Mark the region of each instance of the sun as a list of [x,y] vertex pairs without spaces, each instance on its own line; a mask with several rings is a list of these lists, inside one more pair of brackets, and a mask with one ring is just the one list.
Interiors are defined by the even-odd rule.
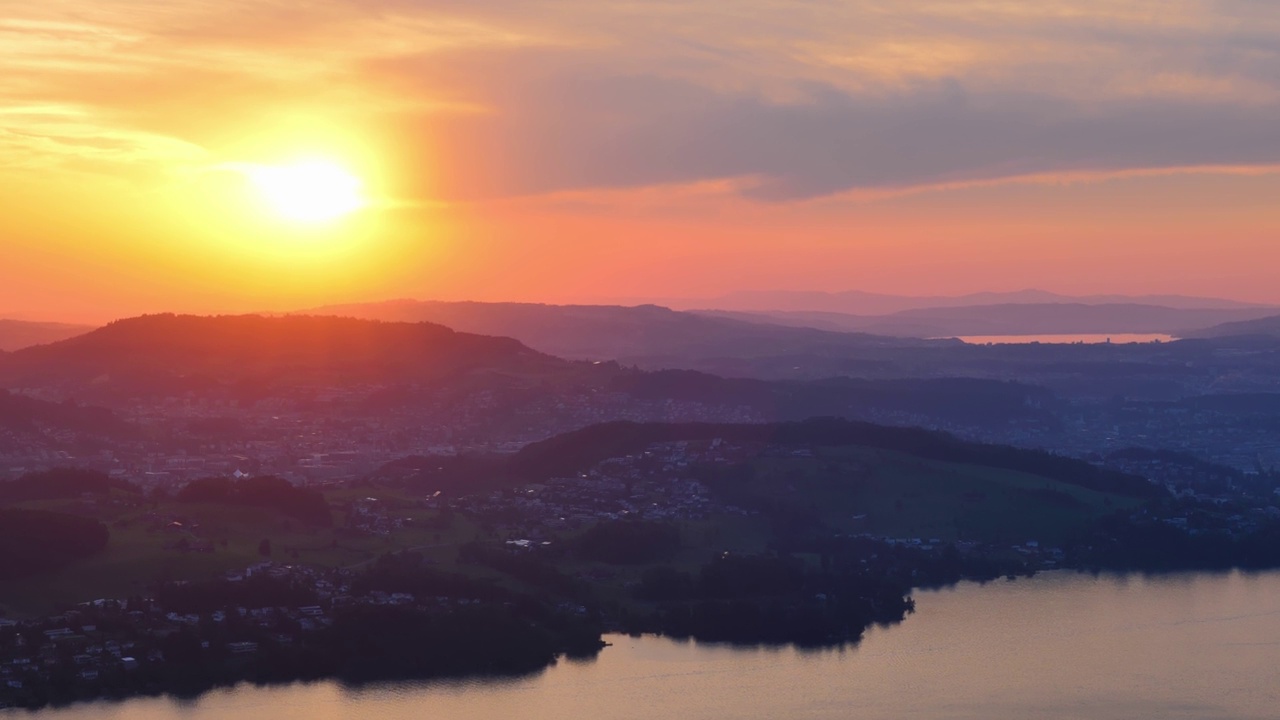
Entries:
[[286,219],[306,223],[320,223],[334,220],[361,209],[367,205],[363,192],[363,181],[336,163],[322,160],[309,160],[286,165],[245,165],[241,170],[275,213]]

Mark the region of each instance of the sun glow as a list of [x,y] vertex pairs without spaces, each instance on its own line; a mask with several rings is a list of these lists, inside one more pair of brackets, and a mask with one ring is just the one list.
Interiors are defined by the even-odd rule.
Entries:
[[334,220],[365,207],[368,203],[362,193],[363,181],[333,162],[316,160],[276,166],[256,165],[242,167],[242,171],[276,214],[288,220],[310,223],[318,223]]

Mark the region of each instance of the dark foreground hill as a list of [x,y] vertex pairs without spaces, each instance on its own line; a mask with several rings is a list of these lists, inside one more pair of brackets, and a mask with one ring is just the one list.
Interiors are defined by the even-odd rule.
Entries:
[[218,384],[245,382],[270,384],[427,382],[466,372],[486,370],[509,373],[534,373],[563,368],[564,362],[531,350],[515,340],[459,333],[445,327],[424,323],[389,323],[331,317],[191,316],[164,314],[117,321],[95,331],[57,343],[24,349],[0,358],[0,386],[58,386],[133,395],[166,394]]
[[[205,403],[205,408],[255,408],[259,413],[276,414],[280,405],[261,401],[280,400],[292,409],[342,415],[430,415],[423,423],[447,423],[456,431],[468,422],[467,437],[519,437],[526,440],[612,418],[791,421],[827,415],[895,423],[971,427],[1053,425],[1054,395],[1037,387],[995,380],[940,378],[874,380],[837,378],[771,381],[726,378],[690,371],[644,371],[615,364],[568,361],[532,350],[515,339],[470,334],[431,324],[310,316],[242,316],[212,317],[157,315],[119,321],[76,338],[0,356],[0,388],[33,388],[49,396],[121,409],[136,402]],[[89,410],[70,402],[42,403],[15,396],[0,396],[0,420],[8,399],[15,421],[36,414],[66,416],[57,426],[94,421],[106,427],[113,419],[109,413]],[[791,353],[794,347],[764,339],[778,328],[740,323],[767,333],[745,342],[742,352]],[[660,309],[635,308],[639,313],[676,317],[678,323],[700,319]],[[844,338],[854,337],[799,329],[799,335]],[[888,362],[883,373],[903,373],[905,366]],[[200,421],[207,427],[218,427],[219,417]]]
[[764,444],[799,448],[821,446],[854,446],[902,453],[922,459],[1020,472],[1087,489],[1138,498],[1150,498],[1164,492],[1141,477],[1095,466],[1087,462],[1041,451],[963,441],[948,433],[914,428],[891,427],[834,418],[817,418],[806,421],[762,424],[659,423],[612,422],[600,424],[533,443],[510,456],[484,459],[464,458],[408,458],[388,464],[376,474],[387,477],[419,477],[445,489],[464,493],[472,483],[530,482],[575,475],[606,459],[639,452],[656,443],[721,440],[733,443]]

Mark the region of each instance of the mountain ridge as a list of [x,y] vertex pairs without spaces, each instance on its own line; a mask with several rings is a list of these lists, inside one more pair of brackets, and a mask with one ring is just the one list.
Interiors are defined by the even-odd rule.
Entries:
[[1069,295],[1034,289],[1008,292],[982,292],[951,296],[914,296],[873,293],[855,290],[836,292],[779,290],[769,291],[750,290],[734,292],[711,298],[691,298],[669,299],[662,303],[678,309],[689,310],[704,309],[765,312],[833,312],[857,315],[887,315],[912,309],[977,306],[1000,304],[1147,304],[1180,309],[1238,309],[1270,307],[1280,310],[1280,306],[1218,298],[1177,295],[1127,295],[1115,294]]
[[865,334],[711,317],[658,306],[569,305],[432,301],[401,299],[381,302],[323,306],[299,312],[310,314],[319,313],[382,320],[435,322],[466,332],[511,337],[539,351],[570,359],[615,360],[665,355],[750,353],[765,347],[845,349],[904,343],[900,340]]
[[1243,336],[1280,336],[1280,314],[1277,314],[1255,319],[1223,323],[1186,332],[1179,337],[1190,339],[1210,339]]
[[211,384],[269,378],[294,383],[322,377],[350,380],[428,380],[479,368],[518,371],[560,368],[567,362],[535,351],[510,338],[484,337],[426,323],[390,323],[334,317],[241,315],[209,316],[158,314],[118,320],[96,330],[55,343],[30,347],[0,357],[0,387],[47,383],[100,387],[118,381],[132,388],[150,383]]
[[1219,323],[1254,319],[1275,314],[1272,308],[1218,309],[1214,308],[1184,309],[1136,303],[1087,304],[1083,303],[1007,303],[995,305],[919,308],[883,315],[853,315],[841,313],[796,311],[750,312],[704,310],[691,312],[758,322],[783,323],[795,326],[813,327],[838,332],[857,332],[892,337],[940,338],[964,336],[1002,335],[1105,334],[1143,333],[1179,335],[1189,329]]

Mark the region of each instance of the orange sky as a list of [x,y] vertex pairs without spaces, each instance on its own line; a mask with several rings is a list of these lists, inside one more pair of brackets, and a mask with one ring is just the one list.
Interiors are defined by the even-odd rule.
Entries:
[[[1266,0],[970,0],[813,2],[666,0],[45,0],[0,6],[0,316],[97,321],[148,311],[224,312],[285,309],[393,297],[564,302],[708,296],[738,289],[852,289],[905,294],[945,294],[1038,287],[1065,293],[1186,293],[1280,303],[1280,10]],[[290,162],[302,158],[328,158],[364,180],[368,206],[334,223],[304,224],[277,216],[231,166]]]

